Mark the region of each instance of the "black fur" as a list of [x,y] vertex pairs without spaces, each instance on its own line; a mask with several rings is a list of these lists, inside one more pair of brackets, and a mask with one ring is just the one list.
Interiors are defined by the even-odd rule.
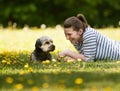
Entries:
[[31,58],[32,56],[29,58],[32,60],[38,61],[41,62],[47,60],[51,60],[52,58],[50,53],[48,52],[44,52],[41,50],[34,50],[34,51],[31,55],[34,55],[35,57],[35,59],[33,59]]
[[55,50],[55,46],[53,45],[51,45],[51,50],[50,50],[46,52],[44,52],[40,47],[42,46],[42,42],[44,42],[39,39],[37,39],[35,45],[35,49],[32,53],[30,57],[30,60],[41,62],[47,60],[52,60],[52,55],[51,57],[50,51],[54,51]]

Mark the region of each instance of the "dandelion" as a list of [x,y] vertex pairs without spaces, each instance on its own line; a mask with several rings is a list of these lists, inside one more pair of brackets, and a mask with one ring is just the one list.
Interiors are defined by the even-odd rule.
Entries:
[[51,62],[48,60],[44,61],[43,60],[42,64],[49,64]]
[[79,59],[77,59],[78,62],[79,60],[79,62],[83,60]]
[[39,91],[39,88],[37,86],[33,86],[35,87],[32,87],[32,91]]
[[56,62],[56,60],[54,59],[52,59],[52,62]]
[[20,75],[24,75],[25,74],[25,70],[24,72],[23,70],[19,72]]
[[51,62],[48,60],[46,60],[46,63],[49,64]]
[[32,87],[32,91],[39,91],[39,88],[37,86],[33,86],[35,87]]
[[46,62],[44,61],[42,61],[42,64],[46,64]]
[[11,61],[9,60],[8,59],[7,64],[11,64]]
[[43,83],[42,87],[44,88],[48,88],[49,86],[49,84],[47,83]]
[[13,87],[18,90],[22,90],[24,88],[23,84],[19,84],[21,83],[17,84]]
[[6,82],[10,84],[13,83],[14,80],[12,79],[14,78],[8,77],[6,78]]
[[75,79],[75,84],[77,84],[78,85],[83,83],[83,79],[82,78],[79,78]]
[[56,67],[58,65],[55,64],[52,66]]
[[64,58],[64,57],[65,56],[61,56],[56,59],[61,60]]
[[33,71],[32,67],[29,67],[28,70],[28,72],[33,72]]
[[94,86],[90,89],[93,91],[98,91],[98,88],[95,86]]
[[60,73],[57,71],[53,71],[54,73],[54,75],[58,75]]
[[26,68],[30,67],[29,66],[29,64],[27,63],[23,66]]
[[16,59],[13,63],[14,64],[18,63],[17,62]]
[[2,63],[6,63],[7,61],[6,60],[2,60]]
[[71,60],[67,60],[67,63],[70,63],[74,61],[70,59]]
[[70,74],[73,73],[69,70],[68,69],[66,73],[68,74]]
[[105,88],[104,91],[113,91],[110,89],[112,88],[108,86],[108,87]]

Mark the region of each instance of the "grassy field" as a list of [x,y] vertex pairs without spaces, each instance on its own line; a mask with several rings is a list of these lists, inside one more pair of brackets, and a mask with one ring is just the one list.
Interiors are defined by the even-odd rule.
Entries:
[[[61,62],[57,62],[55,59],[59,51],[63,50],[64,49],[70,49],[76,51],[70,43],[65,38],[64,33],[62,28],[48,28],[44,30],[36,28],[28,29],[21,29],[13,30],[10,28],[2,29],[1,27],[0,32],[0,91],[119,91],[120,89],[120,61],[112,61],[112,62],[108,60],[107,62],[102,61],[92,62],[82,62],[78,60],[77,62],[73,62],[69,61],[65,63],[63,59],[61,59]],[[52,37],[56,46],[56,50],[52,53],[53,58],[52,62],[46,61],[43,63],[36,63],[29,60],[29,57],[31,53],[34,49],[34,45],[37,38],[38,38],[43,35],[48,35]],[[98,29],[101,33],[110,38],[116,40],[120,40],[120,28],[112,29],[114,28],[107,28],[105,29]]]

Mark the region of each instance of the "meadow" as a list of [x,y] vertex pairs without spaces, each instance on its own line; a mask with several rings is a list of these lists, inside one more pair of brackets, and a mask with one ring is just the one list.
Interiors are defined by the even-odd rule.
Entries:
[[[69,60],[66,62],[61,58],[61,62],[57,62],[56,59],[57,54],[62,50],[66,49],[70,49],[77,52],[74,48],[70,43],[71,42],[67,41],[64,35],[63,28],[59,26],[58,26],[54,28],[49,28],[43,29],[34,27],[34,28],[13,29],[8,27],[9,28],[1,28],[0,31],[0,91],[119,91],[120,89],[120,61],[111,61],[107,60],[107,61],[86,62],[82,62],[79,60],[75,62],[73,62]],[[31,53],[34,49],[35,42],[37,38],[38,38],[43,35],[48,35],[52,37],[56,46],[55,52],[51,52],[53,59],[50,63],[49,59],[42,63],[37,63],[32,61],[31,62],[29,57]],[[120,28],[106,28],[104,29],[96,29],[100,32],[106,36],[112,39],[120,41]]]

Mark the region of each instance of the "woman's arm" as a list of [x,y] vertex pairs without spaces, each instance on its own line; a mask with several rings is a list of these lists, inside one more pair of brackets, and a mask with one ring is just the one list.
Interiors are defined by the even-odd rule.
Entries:
[[76,60],[78,59],[85,60],[85,59],[84,55],[77,53],[74,52],[67,49],[65,50],[64,50],[58,54],[58,57],[61,57],[68,56]]

